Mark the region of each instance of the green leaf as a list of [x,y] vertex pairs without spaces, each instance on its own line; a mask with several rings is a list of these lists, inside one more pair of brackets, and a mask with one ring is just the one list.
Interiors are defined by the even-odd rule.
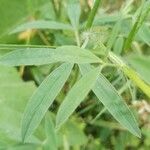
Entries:
[[150,99],[150,85],[145,83],[141,78],[139,74],[131,68],[127,66],[123,66],[125,67],[122,67],[123,72],[134,82],[136,86],[138,86]]
[[107,14],[108,13],[104,13],[98,14],[100,15],[96,17],[93,23],[93,25],[97,26],[101,26],[102,25],[114,23],[118,21],[120,17],[120,13],[116,12],[115,13]]
[[150,46],[150,37],[149,39],[150,35],[150,29],[145,23],[140,29],[137,35],[138,39],[139,39],[144,42],[149,46]]
[[72,30],[72,27],[70,25],[59,22],[53,21],[46,21],[42,20],[38,20],[36,21],[32,21],[21,25],[17,27],[10,32],[11,34],[14,33],[15,33],[27,30],[28,29],[44,29],[59,30]]
[[24,114],[22,122],[22,138],[24,142],[34,131],[38,126],[43,118],[48,109],[58,94],[62,88],[66,81],[69,76],[73,66],[72,64],[62,64],[62,65],[53,71],[42,83],[32,96],[28,103],[26,108]]
[[124,42],[124,38],[122,37],[118,37],[116,40],[115,44],[113,48],[113,52],[118,55],[120,55],[122,51]]
[[72,146],[79,145],[77,146],[85,145],[87,142],[87,138],[84,132],[84,127],[83,129],[84,125],[80,122],[82,120],[78,119],[73,118],[73,119],[67,121],[63,128],[61,129],[64,129],[63,132],[66,136],[66,138],[70,146]]
[[142,56],[133,55],[133,56],[128,57],[127,60],[130,64],[139,74],[141,78],[149,84],[150,84],[150,68],[149,70],[150,64],[150,57]]
[[[114,26],[112,30],[112,34],[111,32],[109,39],[107,43],[107,49],[111,49],[114,44],[115,41],[117,37],[120,30],[122,21],[121,18],[119,18],[119,19],[115,25]],[[121,17],[123,16],[119,16]]]
[[19,144],[21,145],[17,144],[19,145],[15,145],[11,147],[10,147],[7,149],[5,150],[40,150],[43,148],[33,144]]
[[65,99],[61,105],[58,111],[56,119],[56,128],[58,128],[59,129],[66,121],[69,117],[74,111],[78,106],[84,99],[90,91],[91,89],[94,85],[98,77],[100,68],[97,68],[93,70],[86,74],[76,83],[75,84],[69,92]]
[[[29,19],[29,16],[34,16],[34,14],[37,10],[40,14],[42,8],[47,5],[49,8],[50,10],[50,3],[52,3],[48,0],[21,0],[23,1],[17,0],[12,0],[14,1],[6,0],[0,0],[0,9],[1,19],[4,21],[0,21],[0,37],[6,34],[13,28],[17,25],[26,20]],[[48,12],[51,13],[51,10]]]
[[92,25],[97,12],[98,12],[98,9],[101,4],[101,0],[95,0],[94,3],[93,8],[92,8],[90,13],[89,14],[86,25],[87,30],[89,27],[90,29]]
[[78,29],[80,16],[81,12],[79,1],[75,0],[71,1],[73,0],[71,0],[68,5],[68,14],[70,21],[72,25],[75,29]]
[[[6,149],[5,145],[9,145],[10,148],[13,145],[21,142],[21,131],[20,124],[22,117],[22,113],[24,109],[28,99],[36,88],[33,82],[26,82],[24,83],[21,79],[16,69],[2,66],[0,66],[0,104],[0,131],[0,149],[2,145],[1,142],[4,141],[4,149]],[[33,136],[32,136],[27,142],[36,144],[40,144],[41,142],[37,137]]]
[[[27,12],[26,6],[25,8],[26,2],[24,1],[20,1],[16,0],[12,1],[6,0],[1,0],[0,3],[0,9],[1,19],[4,20],[0,22],[0,35],[1,35],[8,31],[11,27],[15,25],[22,19],[26,16]],[[20,8],[18,9],[15,8]],[[8,8],[9,8],[8,10],[7,8]],[[6,8],[7,10],[6,12]]]
[[80,48],[76,46],[63,46],[55,49],[45,48],[30,48],[18,50],[13,51],[7,54],[0,58],[0,64],[12,66],[29,65],[40,65],[53,63],[60,62],[79,63],[97,63],[102,61],[96,56],[89,51]]
[[44,145],[45,150],[51,150],[49,149],[53,150],[57,150],[57,137],[53,122],[49,114],[47,114],[45,118],[45,131],[47,139],[46,138],[46,143]]
[[124,50],[128,50],[129,49],[131,44],[135,37],[135,36],[139,30],[142,26],[145,20],[149,14],[150,10],[150,1],[142,1],[144,2],[139,9],[138,12],[139,13],[137,18],[131,30],[128,35],[124,45]]
[[[127,105],[119,95],[115,89],[107,79],[101,74],[100,75],[93,89],[93,91],[98,98],[108,110],[119,123],[127,129],[133,134],[139,137],[141,136],[141,134],[134,116],[130,110]],[[89,65],[80,65],[80,69],[83,75],[92,70],[94,69]]]

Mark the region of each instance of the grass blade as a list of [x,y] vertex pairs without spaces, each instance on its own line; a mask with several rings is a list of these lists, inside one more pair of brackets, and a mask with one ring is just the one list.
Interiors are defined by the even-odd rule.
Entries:
[[43,118],[46,112],[58,94],[62,88],[71,72],[73,65],[71,64],[65,64],[67,63],[63,64],[52,72],[42,83],[32,96],[28,103],[26,108],[24,114],[22,122],[22,138],[24,142],[34,131],[38,126]]
[[87,30],[89,27],[90,29],[92,25],[96,14],[98,10],[99,6],[101,2],[101,0],[95,0],[94,5],[89,15],[86,26]]
[[[139,137],[141,136],[140,130],[138,127],[138,125],[134,117],[134,116],[130,110],[127,105],[119,95],[115,89],[107,79],[101,74],[100,74],[95,85],[93,89],[93,91],[98,98],[108,110],[119,123],[127,129],[133,134]],[[89,65],[80,65],[80,68],[81,72],[83,75],[88,72],[92,70],[92,67]]]
[[78,106],[84,99],[94,85],[98,77],[100,68],[97,68],[93,70],[84,75],[72,88],[69,92],[65,99],[61,105],[58,111],[56,119],[56,128],[59,129],[65,122]]
[[132,42],[136,34],[139,30],[143,24],[148,15],[150,11],[150,1],[148,1],[144,3],[141,7],[141,11],[139,12],[139,16],[138,16],[136,21],[133,26],[130,32],[129,33],[129,34],[125,42],[124,46],[124,50],[128,50],[129,49]]
[[97,63],[102,61],[99,58],[89,51],[80,48],[76,46],[63,46],[55,49],[45,48],[32,48],[17,50],[11,52],[7,54],[0,58],[0,64],[12,66],[29,65],[40,65],[53,63],[60,62],[79,63]]

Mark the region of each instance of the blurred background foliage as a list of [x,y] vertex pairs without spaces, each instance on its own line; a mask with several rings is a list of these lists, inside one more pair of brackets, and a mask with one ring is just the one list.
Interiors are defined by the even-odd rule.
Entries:
[[[118,70],[107,67],[102,71],[116,88],[130,106],[130,107],[138,118],[140,127],[142,131],[142,135],[141,139],[135,137],[128,132],[119,124],[112,117],[103,107],[99,102],[92,92],[86,97],[86,101],[80,105],[74,114],[57,135],[57,139],[60,150],[108,150],[125,150],[150,150],[150,107],[149,98],[142,93],[139,89],[120,72]],[[144,81],[150,84],[150,14],[147,18],[137,33],[128,51],[123,51],[123,44],[137,17],[138,12],[141,7],[142,0],[108,0],[102,1],[102,5],[96,16],[92,29],[88,30],[84,30],[83,27],[93,4],[93,0],[80,0],[81,13],[80,20],[80,41],[83,42],[88,36],[90,39],[89,46],[95,46],[94,52],[99,55],[103,55],[101,51],[97,51],[98,46],[103,49],[101,43],[105,44],[112,49],[113,52],[120,56],[137,71]],[[29,140],[29,144],[21,144],[20,125],[23,111],[28,100],[36,88],[43,80],[58,64],[54,65],[47,65],[36,67],[23,67],[12,68],[0,66],[0,149],[15,150],[39,150],[45,148],[53,150],[54,149],[46,146],[46,139],[47,133],[51,130],[47,127],[44,119],[34,135]],[[46,45],[50,46],[71,45],[76,45],[74,34],[69,31],[51,30],[42,30],[32,29],[16,34],[9,34],[15,27],[23,23],[35,20],[53,20],[69,24],[68,16],[66,11],[69,0],[0,0],[0,14],[1,18],[0,25],[0,56],[19,47],[30,45]],[[70,81],[59,95],[50,109],[51,113],[48,113],[47,116],[55,117],[58,107],[72,82]],[[116,37],[112,45],[108,43],[109,37],[113,34],[112,31],[117,24],[117,31],[115,31]],[[53,119],[50,124],[53,126]],[[51,139],[49,142],[53,142]]]

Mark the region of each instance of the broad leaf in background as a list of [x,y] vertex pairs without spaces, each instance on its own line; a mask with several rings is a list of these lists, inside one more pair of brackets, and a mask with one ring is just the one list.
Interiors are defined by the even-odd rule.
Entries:
[[11,34],[14,33],[20,32],[23,31],[30,29],[44,29],[59,30],[73,30],[71,26],[68,24],[60,23],[62,22],[50,21],[39,20],[35,21],[32,21],[21,25],[17,27],[10,32]]
[[[0,108],[0,121],[1,119],[0,126],[0,148],[6,149],[9,148],[13,148],[13,146],[20,143],[21,146],[21,131],[20,127],[22,115],[22,113],[29,97],[30,97],[32,93],[35,89],[35,86],[33,82],[28,82],[24,83],[19,76],[17,72],[14,68],[11,68],[0,66],[0,72],[1,70],[0,79],[0,99],[1,103]],[[29,139],[28,143],[35,143],[33,144],[34,145],[30,144],[30,148],[31,146],[33,150],[35,150],[36,144],[42,143],[38,139],[33,136]]]
[[78,0],[70,0],[68,6],[68,15],[71,23],[75,30],[77,30],[79,26],[79,21],[81,12],[80,5]]
[[28,103],[24,113],[22,124],[22,138],[24,142],[32,133],[33,133],[40,123],[48,109],[62,88],[69,76],[71,72],[73,65],[71,64],[65,64],[67,63],[63,64],[52,72],[42,83],[32,96]]
[[46,138],[46,143],[44,145],[45,150],[57,150],[57,146],[58,148],[57,143],[57,137],[53,122],[50,116],[50,114],[47,114],[45,118],[45,131],[47,139]]
[[149,84],[150,84],[150,57],[145,56],[133,55],[131,56],[130,56],[126,59],[129,63],[139,74],[141,78]]
[[[27,12],[27,8],[26,6],[27,2],[26,0],[22,1],[16,0],[11,1],[7,0],[1,0],[0,3],[0,9],[1,19],[2,21],[0,23],[0,35],[1,35],[8,31],[11,27],[16,25],[18,23],[28,14]],[[8,8],[10,9],[7,9]],[[16,9],[17,8],[19,9]],[[13,14],[15,15],[12,15]]]
[[72,119],[67,121],[66,123],[61,130],[58,131],[60,132],[56,132],[53,121],[55,118],[55,114],[51,113],[47,113],[45,123],[45,130],[46,138],[47,138],[44,142],[44,146],[42,147],[46,148],[43,150],[55,150],[58,146],[61,150],[61,148],[59,147],[64,146],[64,135],[65,137],[66,143],[70,146],[80,147],[81,146],[86,144],[87,140],[87,138],[84,132],[85,124],[84,122],[81,122],[81,120],[75,117],[72,117]]
[[28,18],[29,20],[29,16],[34,16],[34,12],[41,9],[45,4],[48,5],[50,5],[50,1],[48,0],[21,0],[23,1],[17,0],[12,0],[14,1],[6,0],[1,0],[0,3],[0,9],[1,19],[2,21],[0,23],[0,36],[1,36],[8,33],[11,29]]
[[65,99],[61,105],[58,111],[56,118],[56,128],[59,129],[66,121],[69,117],[75,110],[78,106],[84,99],[90,91],[91,89],[94,85],[98,77],[100,68],[95,68],[97,69],[93,69],[93,70],[86,74],[77,82],[75,84],[69,92]]
[[7,149],[4,150],[42,150],[42,147],[36,146],[38,145],[30,144],[20,144],[16,145],[14,147],[10,147]]
[[99,26],[103,25],[110,24],[114,23],[118,21],[120,17],[120,13],[119,12],[115,12],[115,13],[108,14],[104,13],[98,14],[100,15],[96,17],[93,23],[94,27],[95,26],[101,25]]
[[8,65],[11,66],[30,65],[40,65],[53,63],[60,62],[79,63],[97,63],[102,61],[96,56],[89,51],[87,51],[76,46],[62,46],[55,49],[45,48],[30,48],[18,50],[13,51],[7,54],[0,58],[0,64]]
[[139,31],[137,35],[137,37],[147,44],[148,45],[150,46],[150,37],[149,39],[150,35],[150,28],[146,25],[144,24]]
[[[119,95],[115,89],[107,79],[101,74],[100,74],[95,85],[93,89],[93,91],[98,98],[108,110],[119,123],[127,129],[133,134],[139,137],[141,136],[140,130],[134,116],[127,105]],[[93,70],[93,67],[89,65],[80,65],[80,68],[81,72],[83,75]]]
[[[70,121],[69,119],[65,124],[62,129],[65,129],[61,131],[63,131],[64,134],[65,132],[66,138],[70,146],[76,145],[77,146],[83,145],[86,144],[86,143],[88,140],[84,132],[84,125],[85,124],[81,123],[81,120],[79,119],[75,119],[77,118],[72,117]],[[79,123],[80,122],[80,125]]]

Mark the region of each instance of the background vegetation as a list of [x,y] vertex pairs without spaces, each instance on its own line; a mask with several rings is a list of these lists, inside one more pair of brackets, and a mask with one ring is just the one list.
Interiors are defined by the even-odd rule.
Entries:
[[150,144],[150,68],[150,0],[140,0],[55,0],[0,0],[0,14],[1,18],[0,25],[0,149],[5,150],[99,150],[125,150],[150,150]]

